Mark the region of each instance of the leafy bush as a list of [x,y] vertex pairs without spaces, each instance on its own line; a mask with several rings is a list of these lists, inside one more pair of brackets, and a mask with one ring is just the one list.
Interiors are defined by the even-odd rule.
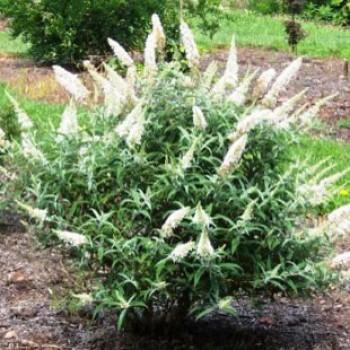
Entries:
[[146,43],[144,72],[137,74],[133,61],[117,42],[109,41],[118,58],[127,69],[126,78],[121,77],[106,64],[104,75],[86,61],[85,66],[106,97],[104,107],[99,106],[78,123],[75,101],[87,99],[88,92],[76,76],[55,65],[54,70],[59,81],[72,95],[72,101],[64,113],[60,127],[49,135],[50,142],[37,141],[26,117],[21,144],[12,143],[7,169],[8,174],[18,174],[9,184],[20,208],[25,209],[33,225],[36,221],[47,234],[55,233],[59,239],[69,243],[79,252],[82,265],[104,272],[101,282],[88,298],[83,294],[84,301],[94,298],[97,308],[108,306],[119,312],[119,328],[129,322],[151,330],[158,325],[179,324],[189,313],[201,317],[216,309],[233,314],[231,299],[243,292],[249,295],[283,293],[307,295],[311,291],[327,285],[333,275],[327,270],[325,261],[329,246],[325,232],[334,226],[326,225],[310,231],[310,208],[327,200],[331,186],[342,174],[321,180],[330,169],[320,172],[322,165],[304,169],[288,151],[289,145],[297,139],[297,129],[307,125],[326,99],[309,108],[292,112],[303,93],[277,106],[278,95],[299,70],[301,59],[292,62],[273,83],[276,71],[268,70],[259,77],[251,94],[249,87],[257,72],[249,73],[239,82],[236,51],[234,40],[224,76],[215,81],[217,65],[214,61],[202,75],[199,70],[200,57],[188,25],[182,23],[181,32],[189,69],[185,75],[177,62],[166,63],[162,61],[165,36],[158,20],[154,17],[154,27]]
[[[86,0],[44,0],[38,1],[18,0],[0,8],[5,14],[12,18],[11,27],[14,36],[22,35],[23,39],[31,44],[31,53],[35,59],[48,62],[75,63],[82,59],[86,59],[88,54],[95,55],[104,55],[107,51],[107,37],[114,37],[128,49],[139,49],[143,43],[149,29],[149,18],[154,13],[158,13],[166,25],[168,36],[175,39],[179,20],[179,5],[177,1],[165,0],[134,0],[130,1],[120,0],[106,0],[102,1]],[[192,1],[185,2],[185,9],[192,15],[198,15],[202,18],[202,22],[206,28],[213,29],[217,23],[207,18],[206,13],[217,12],[220,0],[198,0],[194,6]]]
[[320,0],[317,1],[308,1],[304,12],[304,16],[308,18],[319,19],[327,21],[331,21],[337,24],[346,25],[350,24],[350,2],[347,0],[324,0],[320,1]]
[[263,0],[265,1],[257,0],[250,0],[249,3],[249,8],[260,13],[265,14],[272,14],[279,13],[283,12],[284,8],[284,4],[283,1],[285,0]]

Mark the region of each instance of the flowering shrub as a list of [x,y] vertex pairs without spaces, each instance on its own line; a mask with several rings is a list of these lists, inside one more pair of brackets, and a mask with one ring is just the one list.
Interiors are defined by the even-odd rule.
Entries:
[[[17,0],[15,1],[0,1],[0,12],[13,19],[10,24],[13,36],[20,36],[25,41],[31,44],[30,51],[35,60],[65,64],[76,64],[89,55],[103,55],[108,52],[107,37],[114,37],[128,49],[139,49],[142,45],[150,27],[149,18],[154,12],[158,13],[164,22],[168,35],[175,41],[179,19],[179,1],[165,0],[133,0],[129,1],[121,0],[106,0],[102,1],[88,0],[43,0],[37,1]],[[213,21],[208,14],[219,13],[218,8],[221,2],[220,0],[203,0],[193,1],[181,0],[184,4],[184,10],[191,16],[199,16],[201,25],[206,31],[213,31],[217,26],[217,20]]]
[[[119,328],[128,320],[153,328],[159,323],[179,324],[189,313],[201,317],[216,309],[234,314],[230,300],[242,291],[250,295],[276,293],[305,294],[328,283],[332,275],[326,268],[325,257],[328,247],[325,231],[334,231],[339,222],[333,219],[323,226],[307,230],[306,214],[312,206],[328,199],[340,174],[324,180],[330,169],[319,163],[312,170],[293,160],[287,147],[297,139],[298,129],[307,127],[326,99],[308,108],[293,110],[305,91],[279,105],[279,94],[297,72],[302,62],[297,58],[275,79],[276,73],[272,68],[256,78],[258,72],[249,72],[240,81],[235,42],[233,38],[226,70],[220,79],[216,80],[217,64],[213,61],[203,74],[199,69],[200,56],[189,27],[183,22],[181,26],[181,35],[189,67],[188,74],[182,72],[177,62],[166,63],[162,61],[166,38],[158,17],[153,16],[153,29],[146,42],[144,71],[139,73],[127,52],[115,40],[109,39],[109,44],[127,72],[124,78],[105,64],[103,73],[96,70],[88,61],[85,65],[96,85],[104,95],[104,105],[88,112],[83,119],[77,114],[76,103],[89,97],[89,92],[76,76],[55,65],[54,70],[58,80],[73,96],[63,115],[60,127],[47,136],[48,142],[37,141],[28,116],[13,100],[22,128],[22,143],[12,143],[6,171],[10,187],[17,197],[17,205],[26,212],[32,222],[55,234],[59,240],[70,244],[81,252],[82,263],[99,271],[103,267],[105,273],[100,285],[91,293],[98,307],[108,306],[119,311]],[[321,169],[325,170],[317,179],[312,176]],[[319,195],[314,202],[311,195]],[[254,89],[249,88],[254,79]]]

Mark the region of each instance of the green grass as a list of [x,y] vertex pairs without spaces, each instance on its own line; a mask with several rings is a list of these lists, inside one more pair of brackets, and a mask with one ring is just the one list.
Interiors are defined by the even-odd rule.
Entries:
[[0,83],[0,110],[4,110],[4,106],[8,105],[10,104],[7,97],[5,93],[6,90],[10,92],[12,96],[14,96],[20,104],[21,108],[28,114],[34,123],[37,133],[38,138],[43,137],[52,126],[57,127],[59,123],[61,115],[64,109],[64,105],[46,103],[32,100],[24,98],[16,94],[7,87],[5,83]]
[[[259,15],[251,12],[240,10],[230,10],[227,12],[228,18],[220,20],[220,28],[212,40],[206,35],[197,32],[196,37],[197,41],[202,49],[212,51],[219,47],[225,47],[229,46],[232,34],[236,35],[237,42],[239,46],[257,47],[281,51],[290,51],[287,42],[283,24],[284,18]],[[326,57],[333,56],[341,58],[350,58],[350,30],[343,29],[339,27],[330,26],[319,23],[307,22],[303,22],[303,27],[308,34],[307,38],[298,45],[298,54],[314,57]]]
[[[336,164],[336,167],[331,171],[330,175],[350,168],[350,144],[339,141],[334,141],[316,137],[308,136],[303,136],[299,145],[292,150],[299,159],[309,159],[310,165],[312,165],[324,159],[330,157],[327,165]],[[350,202],[350,173],[340,181],[339,185],[344,184],[341,189],[347,190],[349,194],[346,195],[339,192],[335,195],[333,203],[331,203],[329,210],[331,210],[342,205],[347,204]]]
[[11,38],[11,37],[8,31],[0,31],[0,53],[19,55],[24,55],[28,52],[29,45],[24,43],[23,42],[20,38],[15,39]]

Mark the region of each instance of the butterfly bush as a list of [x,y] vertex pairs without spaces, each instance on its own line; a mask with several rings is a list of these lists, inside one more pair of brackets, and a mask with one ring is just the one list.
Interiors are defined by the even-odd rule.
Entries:
[[[82,264],[97,272],[104,268],[105,275],[92,294],[96,308],[109,307],[119,311],[118,327],[135,321],[149,328],[158,325],[180,323],[189,315],[201,317],[215,310],[234,312],[229,301],[243,293],[250,295],[281,293],[290,294],[304,294],[327,285],[334,273],[327,270],[328,236],[349,228],[348,206],[329,215],[329,220],[314,235],[315,227],[307,228],[310,209],[330,199],[343,173],[333,175],[326,161],[311,167],[296,162],[289,148],[307,126],[325,100],[310,107],[298,107],[306,91],[284,102],[279,102],[282,91],[296,75],[302,63],[299,57],[275,78],[277,73],[271,69],[259,75],[255,71],[240,79],[236,45],[233,37],[227,65],[222,77],[218,76],[218,64],[214,62],[202,73],[200,67],[200,55],[189,26],[182,21],[180,33],[188,62],[188,70],[184,72],[179,62],[164,62],[165,35],[157,15],[152,18],[153,28],[146,45],[144,71],[138,70],[131,56],[113,39],[107,40],[126,71],[124,77],[105,63],[100,71],[85,61],[85,66],[104,102],[79,114],[76,104],[92,96],[78,77],[57,66],[53,67],[58,80],[72,97],[59,125],[41,141],[30,126],[30,120],[11,97],[23,127],[21,142],[11,144],[7,163],[8,181],[20,209],[27,213],[32,224],[46,222],[44,232],[54,232],[58,244],[66,243],[81,253]],[[320,178],[314,176],[324,170]]]

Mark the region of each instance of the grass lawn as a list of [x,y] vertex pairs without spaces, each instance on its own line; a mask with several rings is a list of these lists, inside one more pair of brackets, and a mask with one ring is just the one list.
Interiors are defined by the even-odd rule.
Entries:
[[10,105],[10,103],[5,93],[6,89],[10,92],[12,96],[14,96],[20,104],[21,108],[30,116],[35,125],[37,132],[38,137],[44,136],[46,132],[52,125],[55,127],[59,126],[60,117],[64,109],[64,106],[56,104],[45,103],[23,98],[17,95],[11,91],[4,83],[0,83],[0,107],[3,114],[5,110],[3,106]]
[[[196,38],[202,50],[214,50],[219,47],[225,47],[229,46],[231,40],[232,34],[236,35],[238,45],[271,49],[281,51],[290,51],[287,42],[283,23],[285,19],[280,17],[265,16],[242,10],[227,10],[227,18],[220,21],[220,29],[211,40],[208,36],[197,32]],[[303,22],[303,26],[308,34],[307,38],[301,42],[298,48],[298,53],[302,55],[306,55],[314,57],[327,57],[332,56],[350,59],[350,30],[346,30],[341,28],[312,22]]]
[[[309,159],[310,165],[312,165],[324,159],[330,157],[327,165],[336,164],[336,167],[328,174],[331,175],[346,169],[350,169],[350,144],[339,141],[327,140],[322,138],[309,136],[303,136],[299,145],[294,147],[292,151],[299,159]],[[350,203],[350,173],[339,182],[339,186],[343,184],[345,185],[340,189],[346,190],[348,193],[342,191],[337,193],[334,198],[334,201],[327,210],[331,210],[342,205]]]
[[8,31],[0,31],[0,54],[6,54],[21,55],[21,56],[26,54],[28,50],[29,46],[29,45],[24,43],[21,39],[17,38],[16,40],[12,39]]

